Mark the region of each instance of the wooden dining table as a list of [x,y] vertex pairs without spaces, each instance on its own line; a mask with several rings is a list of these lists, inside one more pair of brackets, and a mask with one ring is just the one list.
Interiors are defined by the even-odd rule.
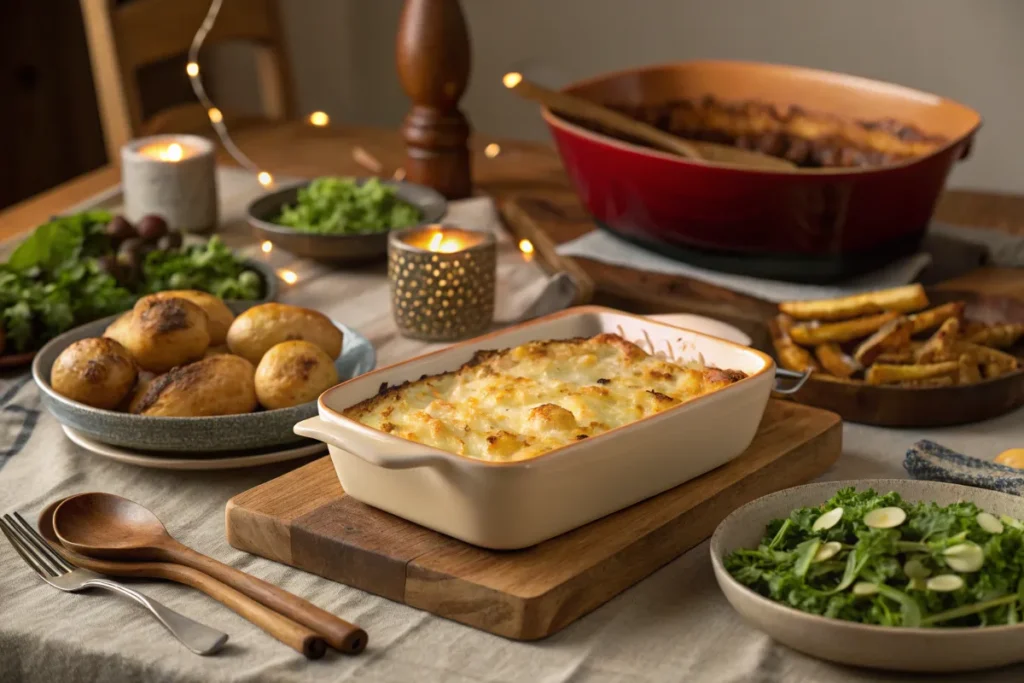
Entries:
[[[368,170],[356,160],[355,150],[361,149],[380,162],[384,174],[388,176],[403,165],[405,154],[404,145],[398,130],[366,127],[315,127],[303,122],[289,122],[280,124],[243,125],[233,133],[236,143],[260,166],[275,175],[305,177],[328,174],[366,175]],[[501,139],[477,132],[471,140],[475,191],[493,196],[499,203],[522,196],[545,199],[556,205],[578,204],[555,150],[546,143]],[[115,185],[120,181],[120,168],[115,164],[110,164],[0,211],[0,241],[25,233],[54,215]],[[1024,196],[971,190],[948,190],[942,198],[935,214],[938,221],[955,225],[1024,235]],[[965,274],[948,284],[999,294],[1024,297],[1024,275],[1015,269],[984,267]],[[218,163],[231,165],[235,162],[221,149]],[[484,150],[493,143],[499,144],[500,153],[493,157]]]
[[[200,595],[175,585],[148,583],[143,588],[155,598],[232,635],[222,656],[198,659],[183,651],[132,605],[117,601],[57,595],[39,582],[8,549],[0,546],[0,680],[147,680],[152,677],[196,683],[217,680],[323,681],[580,681],[744,680],[860,683],[903,680],[821,662],[787,650],[744,622],[717,589],[705,545],[695,547],[597,610],[543,641],[516,643],[230,547],[225,539],[224,507],[230,498],[295,468],[294,462],[243,470],[188,472],[152,470],[105,460],[70,445],[25,372],[0,376],[0,512],[15,507],[28,516],[51,500],[85,490],[109,490],[146,503],[165,519],[175,536],[218,559],[278,585],[363,626],[370,634],[370,648],[358,658],[330,657],[309,664]],[[259,166],[280,177],[368,173],[355,158],[357,148],[379,160],[383,176],[403,166],[405,151],[397,130],[343,127],[319,128],[297,123],[238,128],[234,139]],[[908,446],[920,438],[936,438],[953,449],[988,457],[1006,447],[1024,445],[1021,411],[986,422],[942,431],[895,430],[852,424],[843,426],[843,454],[823,479],[905,478],[902,462]],[[523,197],[573,213],[582,229],[590,229],[553,148],[543,143],[501,139],[478,133],[471,141],[475,191],[510,205]],[[410,354],[391,326],[386,295],[369,295],[369,285],[387,281],[382,271],[335,275],[353,282],[306,280],[299,304],[325,310],[331,306],[375,343],[382,365]],[[119,183],[119,168],[108,165],[0,212],[0,240],[19,237],[52,216],[101,195]],[[947,223],[1024,235],[1024,196],[950,190],[943,198],[936,218]],[[1018,269],[985,267],[954,280],[968,288],[1024,297],[1024,278]],[[974,680],[998,683],[1020,680],[1024,669],[1019,667]],[[4,435],[25,433],[25,449],[5,451]],[[608,269],[608,277],[630,277]],[[220,163],[234,163],[222,153]]]

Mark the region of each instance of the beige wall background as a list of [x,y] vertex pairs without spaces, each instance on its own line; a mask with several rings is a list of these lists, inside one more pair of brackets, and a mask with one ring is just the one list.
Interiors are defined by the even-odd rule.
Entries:
[[[699,58],[730,58],[795,64],[845,72],[896,82],[959,100],[979,110],[985,121],[972,156],[955,171],[952,185],[1024,193],[1024,0],[462,0],[473,42],[473,75],[463,106],[476,130],[486,135],[548,140],[537,110],[504,92],[499,78],[509,70],[519,70],[548,85],[559,85],[606,71],[645,64]],[[327,111],[335,123],[397,126],[409,106],[395,76],[394,38],[402,0],[280,0],[294,68],[301,111]],[[218,86],[225,99],[252,107],[254,80],[243,53],[217,54]]]

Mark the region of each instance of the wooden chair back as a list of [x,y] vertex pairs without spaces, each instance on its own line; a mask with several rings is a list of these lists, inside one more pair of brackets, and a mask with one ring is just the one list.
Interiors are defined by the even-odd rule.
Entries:
[[[194,101],[144,119],[138,77],[141,68],[185,55],[210,6],[210,0],[138,0],[116,5],[114,0],[80,0],[88,43],[101,119],[109,161],[116,162],[122,144],[140,134],[160,132],[188,132],[209,126],[206,110]],[[203,45],[232,42],[251,43],[256,49],[256,62],[261,102],[266,116],[274,121],[293,117],[294,103],[292,85],[276,0],[227,0],[223,4],[216,22]],[[188,78],[183,67],[181,77]]]

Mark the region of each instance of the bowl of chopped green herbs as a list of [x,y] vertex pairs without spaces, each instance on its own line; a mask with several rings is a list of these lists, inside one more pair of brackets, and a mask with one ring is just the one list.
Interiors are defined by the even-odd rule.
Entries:
[[209,292],[229,301],[260,302],[275,299],[277,289],[276,276],[265,265],[237,256],[216,237],[202,243],[184,244],[165,230],[150,240],[118,233],[136,228],[106,211],[89,211],[56,218],[38,227],[0,265],[0,368],[27,365],[36,351],[54,337],[79,325],[129,309],[141,295],[171,289],[195,289]]
[[936,673],[982,669],[1024,661],[1024,524],[1024,498],[989,490],[939,482],[891,479],[817,483],[793,488],[760,498],[734,511],[717,528],[711,542],[712,563],[719,584],[729,602],[749,622],[783,644],[810,655],[844,664],[883,669]]
[[448,208],[444,197],[432,189],[411,183],[373,178],[322,177],[284,188],[259,198],[248,207],[248,220],[256,239],[270,242],[294,255],[336,265],[363,263],[384,257],[387,252],[387,235],[392,230],[440,222]]

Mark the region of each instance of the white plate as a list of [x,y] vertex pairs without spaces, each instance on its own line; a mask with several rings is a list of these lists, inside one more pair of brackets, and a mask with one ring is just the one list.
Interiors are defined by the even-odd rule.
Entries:
[[648,315],[647,318],[666,324],[698,332],[730,341],[749,347],[752,341],[749,336],[737,328],[724,322],[704,316],[682,313],[671,313],[667,314]]
[[171,470],[221,470],[247,468],[276,463],[317,455],[326,452],[326,445],[320,442],[299,447],[247,455],[238,455],[231,457],[197,458],[171,457],[156,455],[102,443],[91,439],[68,427],[63,425],[64,432],[73,443],[91,452],[115,461],[147,468]]

